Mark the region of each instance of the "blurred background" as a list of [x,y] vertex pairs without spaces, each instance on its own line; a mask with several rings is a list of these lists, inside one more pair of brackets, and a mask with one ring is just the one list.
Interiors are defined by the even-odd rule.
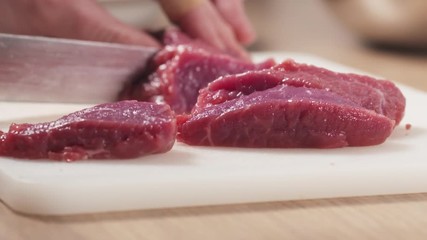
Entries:
[[[426,75],[427,59],[427,4],[427,0],[279,0],[245,0],[247,12],[258,34],[257,41],[248,48],[252,51],[270,51],[301,52],[322,57],[400,82],[407,82],[408,72],[412,73],[410,82],[417,82],[417,87],[427,91],[427,83],[424,79]],[[100,2],[116,16],[129,24],[142,28],[159,29],[169,24],[154,0],[100,0]],[[405,72],[401,68],[401,64],[405,64]]]

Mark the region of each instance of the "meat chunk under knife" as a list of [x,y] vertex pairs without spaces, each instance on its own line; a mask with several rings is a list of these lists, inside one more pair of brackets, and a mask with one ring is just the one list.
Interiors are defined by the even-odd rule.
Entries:
[[145,75],[141,81],[125,88],[125,89],[120,99],[134,99],[142,101],[146,101],[169,104],[176,113],[190,112],[196,102],[200,89],[206,87],[207,84],[219,77],[258,69],[269,68],[276,64],[271,58],[261,63],[256,64],[229,56],[202,42],[193,40],[176,30],[170,30],[165,33],[164,41],[167,45],[161,50],[156,55],[151,62],[149,67]]

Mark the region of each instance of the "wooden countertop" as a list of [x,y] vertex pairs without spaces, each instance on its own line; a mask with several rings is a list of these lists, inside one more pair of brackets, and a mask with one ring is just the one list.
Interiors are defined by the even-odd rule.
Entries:
[[[31,239],[83,239],[262,239],[424,239],[427,235],[427,194],[421,194],[335,199],[295,201],[203,207],[169,209],[56,217],[25,216],[15,213],[0,203],[0,239],[18,240]],[[427,82],[424,78],[427,74],[427,53],[375,49],[367,47],[362,44],[333,18],[319,1],[308,1],[278,0],[260,1],[248,0],[248,9],[259,34],[259,40],[251,49],[255,50],[303,52],[316,55],[378,75],[427,91]]]

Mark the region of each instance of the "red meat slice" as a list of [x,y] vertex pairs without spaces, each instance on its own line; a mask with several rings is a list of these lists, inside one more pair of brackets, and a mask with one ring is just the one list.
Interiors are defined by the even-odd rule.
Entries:
[[207,50],[189,45],[178,45],[176,46],[167,46],[158,53],[153,60],[156,69],[154,73],[148,75],[147,79],[143,81],[137,86],[133,86],[130,95],[128,90],[126,98],[152,102],[169,104],[176,113],[190,112],[197,100],[199,90],[207,86],[207,84],[219,77],[251,70],[269,68],[276,64],[271,59],[259,64],[255,64],[237,59],[223,54],[214,54]]
[[0,133],[0,155],[20,158],[37,159],[46,158],[69,161],[84,159],[109,159],[116,158],[120,159],[133,158],[149,154],[166,152],[171,149],[175,141],[176,129],[175,117],[169,106],[133,101],[124,101],[120,102],[103,104],[67,115],[55,121],[37,124],[12,124],[8,133]]
[[285,84],[296,86],[306,86],[312,88],[326,89],[326,90],[340,94],[349,98],[353,101],[368,109],[373,110],[394,120],[399,124],[403,117],[405,106],[405,98],[401,92],[392,82],[385,80],[374,79],[368,76],[353,74],[338,73],[322,68],[305,64],[299,64],[292,61],[286,61],[273,68],[293,75],[291,79],[286,80]]
[[390,135],[396,123],[400,121],[404,113],[405,100],[402,94],[392,83],[354,74],[342,74],[334,73],[328,70],[308,65],[297,64],[292,61],[287,61],[270,69],[249,72],[220,78],[211,83],[208,87],[201,91],[197,104],[190,115],[182,115],[178,117],[178,140],[193,145],[231,146],[246,147],[303,147],[326,148],[350,146],[363,146],[381,144]]
[[258,64],[235,58],[212,46],[204,42],[190,37],[175,28],[167,28],[161,38],[164,46],[154,57],[140,80],[125,87],[119,99],[123,100],[128,99],[133,99],[141,101],[146,101],[164,104],[169,104],[176,113],[181,113],[190,112],[197,100],[199,90],[207,86],[207,84],[221,76],[245,72],[251,70],[270,68],[276,64],[271,58]]

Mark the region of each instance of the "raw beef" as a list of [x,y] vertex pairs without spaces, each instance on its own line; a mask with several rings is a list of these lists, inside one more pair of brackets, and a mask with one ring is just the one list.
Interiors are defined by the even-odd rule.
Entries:
[[178,140],[193,145],[231,146],[246,147],[298,147],[331,148],[349,146],[363,146],[380,144],[390,135],[396,125],[402,118],[405,104],[405,99],[399,90],[390,82],[352,74],[342,74],[334,73],[328,70],[308,65],[298,64],[292,61],[287,61],[270,69],[254,71],[220,78],[209,84],[209,86],[201,91],[197,104],[190,115],[182,115],[178,117]]
[[45,158],[69,161],[84,159],[109,159],[116,158],[120,159],[133,158],[149,154],[166,152],[170,150],[174,144],[176,133],[176,126],[175,117],[169,106],[133,101],[122,101],[120,102],[103,104],[73,113],[51,122],[36,124],[12,124],[8,133],[0,133],[0,155],[19,158],[38,159]]
[[405,98],[401,92],[392,82],[384,80],[374,79],[368,76],[352,74],[337,73],[326,69],[304,64],[299,64],[292,61],[286,61],[281,64],[277,65],[273,69],[285,72],[292,77],[288,77],[285,82],[287,85],[298,86],[305,86],[312,88],[324,89],[345,96],[365,108],[373,110],[394,120],[399,124],[404,115],[405,103]]
[[133,99],[158,103],[164,103],[169,104],[176,113],[190,112],[196,101],[200,89],[206,87],[208,83],[221,76],[230,74],[241,73],[250,70],[269,68],[276,64],[270,59],[258,64],[249,62],[226,55],[202,42],[190,39],[178,31],[171,30],[165,33],[164,40],[167,44],[151,61],[149,69],[143,78],[138,82],[132,84],[125,89],[120,99]]

